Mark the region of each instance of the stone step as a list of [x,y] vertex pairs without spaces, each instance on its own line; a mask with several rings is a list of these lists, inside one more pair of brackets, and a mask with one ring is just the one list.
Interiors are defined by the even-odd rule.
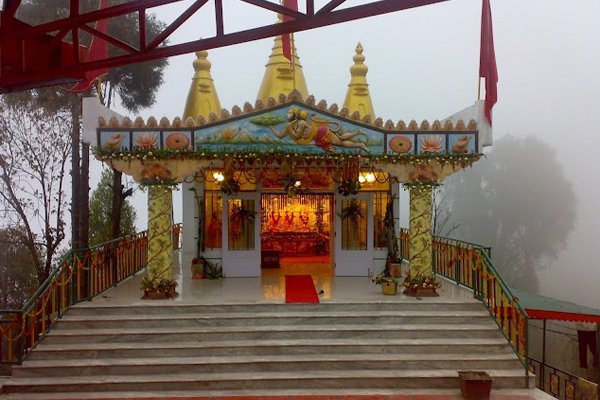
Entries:
[[177,314],[186,313],[203,314],[214,313],[218,314],[258,312],[312,312],[351,311],[397,311],[401,310],[422,311],[481,311],[485,309],[481,302],[474,299],[459,300],[453,299],[425,298],[421,300],[411,299],[400,302],[339,303],[328,302],[316,304],[296,303],[298,304],[274,303],[230,304],[220,305],[174,304],[170,301],[155,301],[151,304],[131,305],[97,305],[93,303],[81,303],[69,309],[67,315],[71,316],[78,315],[103,315],[136,314]]
[[169,326],[174,327],[212,326],[285,325],[314,325],[321,324],[325,325],[340,324],[374,324],[378,325],[417,324],[425,323],[432,324],[472,324],[489,322],[489,314],[486,310],[474,311],[367,311],[353,312],[349,311],[315,312],[307,312],[303,311],[295,312],[234,313],[222,314],[213,313],[205,314],[185,313],[164,315],[160,314],[71,315],[67,314],[56,327],[57,330],[86,329],[130,328],[141,327],[149,328]]
[[12,373],[14,378],[33,377],[42,377],[116,375],[137,375],[195,373],[270,372],[324,370],[362,370],[377,369],[396,370],[403,369],[420,370],[448,369],[473,370],[502,369],[521,369],[521,363],[511,354],[442,354],[376,353],[374,354],[338,354],[255,356],[179,357],[161,357],[63,360],[49,360],[27,361],[21,366],[14,367]]
[[[160,392],[160,399],[216,399],[224,397],[246,398],[252,396],[259,398],[267,398],[276,397],[284,399],[310,400],[322,396],[328,396],[332,398],[356,398],[356,396],[376,396],[376,399],[387,395],[394,399],[398,396],[404,396],[411,399],[422,398],[457,399],[461,398],[460,388],[446,389],[397,389],[319,389],[315,390],[303,388],[292,390],[277,390],[273,389],[253,390],[188,390],[184,391],[172,389]],[[157,392],[144,391],[98,392],[87,392],[53,393],[28,393],[4,394],[1,400],[76,400],[139,399],[146,400],[150,398],[157,399]],[[550,395],[546,395],[537,389],[492,389],[491,398],[530,400],[534,398],[538,400],[555,400]]]
[[102,329],[52,330],[44,340],[47,344],[93,342],[148,342],[180,341],[243,340],[300,338],[307,340],[330,338],[378,338],[385,339],[389,337],[400,338],[439,338],[443,337],[454,338],[466,337],[497,338],[500,334],[496,325],[489,324],[421,324],[377,325],[297,325],[233,326],[190,328],[181,327],[169,328],[150,328]]
[[[324,370],[280,372],[220,373],[192,374],[164,374],[147,376],[141,375],[110,375],[95,377],[63,377],[10,379],[4,382],[4,393],[60,392],[73,392],[90,391],[95,392],[118,391],[154,391],[171,390],[175,387],[179,390],[233,390],[243,388],[247,390],[274,389],[300,389],[309,387],[315,389],[348,389],[352,388],[389,389],[400,389],[429,387],[442,388],[455,388],[459,386],[457,369],[417,370],[388,370],[375,369],[358,371],[334,371]],[[486,370],[493,379],[493,388],[526,388],[526,378],[523,370],[502,369]]]
[[155,357],[189,357],[246,355],[263,356],[289,354],[340,354],[399,353],[418,354],[437,353],[449,354],[453,353],[474,354],[515,354],[503,337],[488,339],[463,338],[399,339],[361,339],[361,340],[333,338],[329,339],[317,339],[309,341],[287,339],[279,340],[233,341],[189,342],[177,341],[169,342],[81,343],[49,344],[45,340],[28,356],[28,360],[59,360],[97,358],[123,358],[146,357],[150,351]]

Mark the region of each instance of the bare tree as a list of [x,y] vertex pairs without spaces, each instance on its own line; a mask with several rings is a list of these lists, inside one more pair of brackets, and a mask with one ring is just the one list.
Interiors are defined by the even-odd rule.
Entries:
[[50,273],[54,256],[65,236],[65,213],[68,207],[64,184],[65,180],[66,166],[71,150],[71,141],[72,121],[70,113],[64,111],[46,112],[33,106],[30,101],[7,104],[3,98],[0,102],[0,187],[0,198],[4,206],[5,221],[11,226],[22,225],[24,232],[24,242],[32,258],[38,280],[41,284]]
[[449,209],[449,199],[445,194],[443,187],[433,190],[433,197],[432,202],[433,206],[432,225],[432,231],[434,235],[446,237],[451,237],[453,233],[459,229],[461,225],[460,223],[453,219]]
[[[72,185],[71,210],[72,246],[76,248],[87,247],[89,243],[89,162],[90,150],[89,145],[81,140],[80,126],[78,122],[81,116],[81,97],[66,91],[61,87],[52,87],[23,92],[17,96],[11,96],[12,101],[28,101],[32,98],[36,100],[35,105],[48,110],[65,109],[71,112],[73,121],[72,126],[71,179]],[[108,76],[103,77],[102,91],[106,96],[99,96],[105,105],[110,108],[114,97],[118,96],[123,106],[129,111],[136,112],[140,109],[149,107],[155,102],[158,89],[163,84],[163,72],[169,62],[165,59],[115,67],[109,70]],[[68,16],[70,12],[69,1],[54,2],[50,7],[48,0],[23,0],[18,10],[18,18],[33,25],[54,21]],[[109,19],[108,34],[134,47],[139,46],[139,32],[138,17],[135,12]],[[122,183],[122,173],[114,169],[113,174],[112,222],[114,239],[119,236],[121,220],[120,211],[127,197],[132,194],[132,190],[126,188]],[[149,13],[146,17],[146,42],[150,42],[163,31],[166,25]],[[79,0],[80,12],[88,12],[98,9],[99,0]],[[117,55],[122,53],[122,49],[109,45],[109,54]],[[92,37],[88,33],[81,31],[82,42],[88,44]],[[85,94],[89,95],[97,94],[97,86],[93,85]],[[111,0],[112,5],[124,4],[128,0]]]

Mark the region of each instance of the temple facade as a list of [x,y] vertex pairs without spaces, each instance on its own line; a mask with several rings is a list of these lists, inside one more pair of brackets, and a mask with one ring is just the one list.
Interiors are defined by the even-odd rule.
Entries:
[[411,274],[431,275],[431,235],[432,191],[448,176],[478,161],[485,145],[491,145],[491,130],[483,118],[482,105],[478,102],[451,117],[430,122],[384,120],[376,115],[370,96],[363,47],[358,43],[350,70],[350,81],[343,105],[329,104],[310,95],[295,46],[291,60],[284,56],[280,37],[276,37],[257,98],[228,110],[221,108],[206,52],[196,52],[193,77],[182,118],[135,120],[97,111],[95,131],[96,154],[99,159],[148,187],[149,239],[150,243],[148,277],[168,279],[172,273],[171,259],[172,189],[181,183],[183,204],[183,252],[222,266],[225,277],[259,277],[262,269],[279,267],[283,259],[326,265],[334,276],[366,276],[382,271],[390,257],[396,254],[399,209],[398,196],[402,184],[409,191],[409,248]]

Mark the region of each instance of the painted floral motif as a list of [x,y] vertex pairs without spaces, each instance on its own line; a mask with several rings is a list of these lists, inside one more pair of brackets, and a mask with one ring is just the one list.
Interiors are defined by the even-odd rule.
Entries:
[[423,138],[421,142],[421,148],[422,152],[427,152],[436,153],[441,151],[442,145],[441,141],[441,137],[437,135],[431,135]]
[[168,135],[165,141],[166,147],[177,150],[182,150],[186,148],[190,145],[190,140],[187,135],[181,132],[173,132]]
[[412,143],[410,139],[408,137],[404,136],[397,136],[393,138],[392,138],[389,143],[389,148],[393,151],[400,154],[406,153],[410,151],[412,147]]
[[155,133],[151,133],[145,132],[147,133],[139,133],[136,137],[136,145],[140,147],[141,148],[156,148],[157,146],[157,134]]

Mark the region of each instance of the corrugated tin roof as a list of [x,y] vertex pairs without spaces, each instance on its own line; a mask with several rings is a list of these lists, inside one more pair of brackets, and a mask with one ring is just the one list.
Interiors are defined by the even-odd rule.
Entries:
[[519,302],[525,309],[531,319],[547,319],[568,321],[581,322],[593,322],[600,323],[600,309],[591,308],[573,303],[522,291],[520,290],[511,288],[512,293],[517,297]]

